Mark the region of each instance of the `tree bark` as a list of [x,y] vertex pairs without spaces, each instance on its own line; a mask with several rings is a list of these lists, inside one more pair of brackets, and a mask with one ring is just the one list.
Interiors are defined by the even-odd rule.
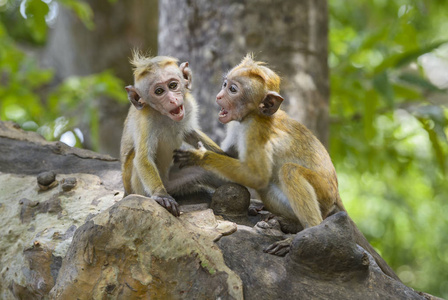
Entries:
[[264,61],[282,77],[281,93],[285,98],[283,108],[291,116],[312,130],[325,145],[328,138],[328,103],[329,93],[327,55],[327,2],[323,0],[316,1],[292,0],[278,2],[267,0],[230,1],[208,0],[160,0],[159,30],[158,45],[160,55],[172,55],[184,61],[189,61],[193,72],[193,93],[200,104],[200,118],[204,131],[215,139],[222,139],[224,132],[222,126],[217,123],[218,108],[214,100],[221,86],[223,74],[239,62],[247,52],[253,52],[258,60]]
[[[78,17],[71,11],[61,8],[56,23],[50,33],[48,44],[44,52],[44,65],[54,68],[56,72],[56,81],[59,82],[72,75],[82,76],[100,72],[111,68],[115,75],[122,79],[126,84],[132,84],[133,80],[129,59],[132,48],[148,49],[153,53],[157,53],[158,0],[145,1],[141,0],[120,1],[98,0],[89,0],[88,2],[94,13],[94,19],[95,29],[88,30]],[[99,99],[99,152],[107,153],[118,157],[123,123],[127,113],[128,105],[118,105],[110,99]],[[82,131],[86,137],[88,131]]]

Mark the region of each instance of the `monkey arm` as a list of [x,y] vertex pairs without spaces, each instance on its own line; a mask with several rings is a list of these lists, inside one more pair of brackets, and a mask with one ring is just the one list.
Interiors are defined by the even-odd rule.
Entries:
[[123,186],[125,191],[124,195],[126,196],[134,192],[133,191],[131,180],[133,171],[133,162],[135,155],[134,146],[132,136],[129,132],[129,123],[126,119],[124,126],[123,134],[122,136],[120,148],[120,157],[122,173]]
[[142,182],[146,194],[152,198],[162,206],[164,207],[175,216],[180,216],[178,205],[177,203],[167,192],[160,177],[159,173],[155,164],[147,155],[147,151],[142,151],[137,153],[133,163],[139,177]]
[[224,184],[228,182],[220,177],[198,166],[193,166],[180,169],[178,164],[174,164],[170,170],[169,180],[165,183],[165,187],[169,194],[174,196],[179,195],[183,195],[197,192],[202,191],[212,191]]
[[201,142],[206,149],[211,151],[225,155],[227,154],[212,140],[206,134],[199,130],[194,130],[192,131],[187,133],[185,137],[185,141],[194,147],[198,146],[198,142]]
[[145,191],[148,195],[161,194],[168,194],[164,186],[157,168],[153,160],[146,149],[142,149],[136,151],[135,158],[133,162],[133,165],[136,170],[139,177],[145,189]]
[[228,180],[251,188],[258,189],[266,187],[268,185],[271,175],[272,170],[268,162],[267,156],[261,151],[256,153],[252,153],[251,158],[244,162],[234,158],[207,150],[203,146],[199,149],[191,150],[175,150],[174,158],[175,162],[179,162],[181,167],[193,165],[200,166],[206,170],[210,171]]
[[122,177],[124,189],[125,191],[124,196],[126,196],[132,193],[132,185],[131,180],[132,176],[133,162],[135,155],[134,149],[130,149],[129,153],[122,155]]

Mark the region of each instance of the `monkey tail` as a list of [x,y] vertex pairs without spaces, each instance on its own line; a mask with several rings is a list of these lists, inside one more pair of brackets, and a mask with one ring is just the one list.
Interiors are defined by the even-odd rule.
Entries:
[[[393,270],[387,263],[376,251],[371,245],[356,225],[349,215],[348,218],[352,228],[352,232],[356,243],[370,253],[380,268],[384,273],[392,278],[401,282],[400,278],[396,274]],[[336,204],[337,208],[334,212],[335,213],[338,211],[346,211],[340,199]]]

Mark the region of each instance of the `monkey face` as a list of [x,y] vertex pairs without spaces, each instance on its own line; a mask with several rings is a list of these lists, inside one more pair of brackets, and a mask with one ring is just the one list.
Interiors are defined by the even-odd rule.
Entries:
[[217,94],[216,100],[217,104],[221,107],[218,117],[220,122],[224,124],[228,123],[234,119],[233,115],[235,110],[234,106],[235,100],[233,99],[238,91],[238,87],[233,83],[229,84],[228,80],[226,78],[223,84],[221,91]]
[[148,104],[162,114],[170,118],[174,121],[178,122],[182,120],[185,114],[184,107],[184,103],[185,85],[184,80],[178,67],[174,66],[168,66],[157,71],[147,83],[149,87],[146,90]]
[[218,117],[221,123],[225,124],[233,120],[240,121],[246,116],[248,112],[248,108],[244,100],[244,89],[243,85],[239,82],[226,78],[223,83],[221,91],[217,94],[216,100],[217,104],[221,107]]
[[[238,66],[231,70],[227,75],[223,83],[221,91],[217,94],[217,103],[221,108],[219,115],[219,121],[224,124],[234,120],[241,122],[248,115],[253,114],[270,117],[278,110],[284,98],[276,92],[268,89],[268,83],[275,88],[279,83],[278,76],[270,70],[265,67],[260,66],[252,61],[251,65],[242,67]],[[271,79],[269,71],[275,75]]]

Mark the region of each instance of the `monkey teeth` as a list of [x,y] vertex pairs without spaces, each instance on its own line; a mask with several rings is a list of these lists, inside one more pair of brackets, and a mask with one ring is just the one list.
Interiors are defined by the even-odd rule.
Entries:
[[171,113],[174,117],[175,116],[179,115],[183,113],[183,105],[180,105],[180,106],[170,111],[170,115]]
[[227,116],[228,112],[223,108],[221,108],[221,111],[219,113],[219,117],[223,117]]

